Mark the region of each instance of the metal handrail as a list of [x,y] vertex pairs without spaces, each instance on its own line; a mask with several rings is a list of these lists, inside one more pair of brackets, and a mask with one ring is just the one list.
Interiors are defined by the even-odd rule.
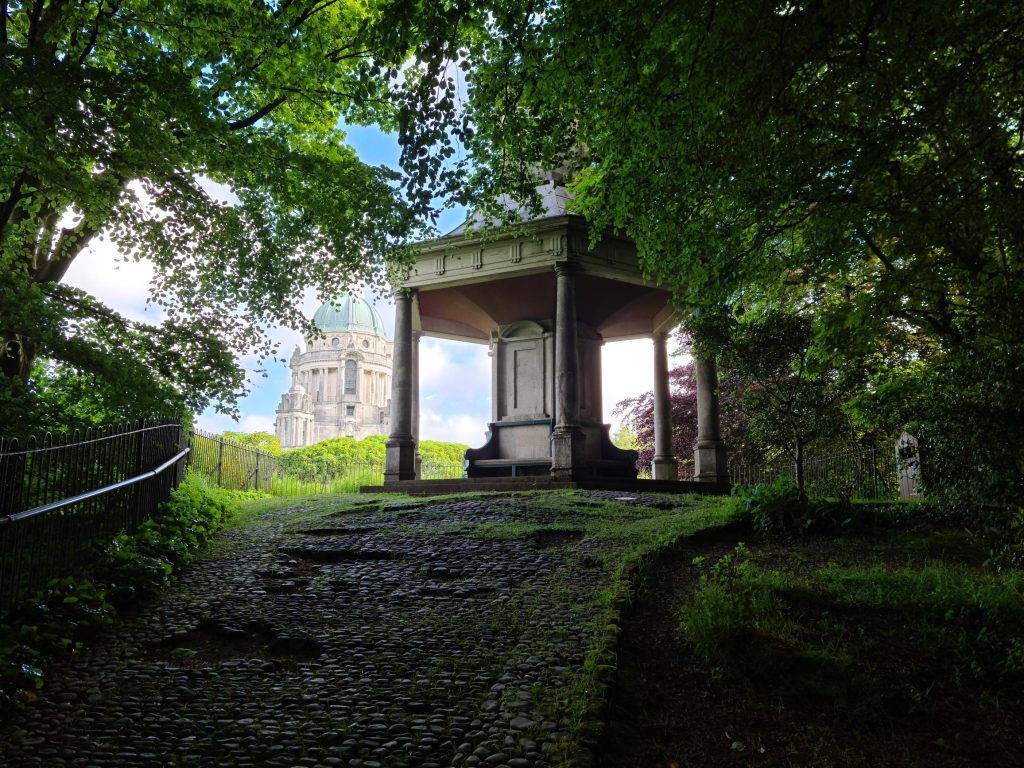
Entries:
[[[105,434],[101,432],[97,436],[82,440],[76,440],[75,446],[104,442],[109,440],[166,428],[168,424],[160,423],[120,432],[112,431]],[[21,450],[13,450],[0,451],[0,456],[19,456],[36,453],[59,450],[69,448],[66,444],[59,443],[51,445],[41,445]],[[55,439],[67,438],[67,433],[58,433]],[[54,436],[48,432],[43,436],[43,441]],[[74,433],[78,435],[78,429]]]
[[61,508],[135,484],[156,476],[189,454],[191,448],[186,446],[183,450],[157,467],[134,477],[115,483],[62,500],[36,507],[0,518],[0,526],[15,522]]

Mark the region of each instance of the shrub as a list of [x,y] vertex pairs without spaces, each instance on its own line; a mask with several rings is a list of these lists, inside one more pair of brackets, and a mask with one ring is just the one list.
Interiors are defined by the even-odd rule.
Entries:
[[753,529],[764,538],[773,538],[795,534],[836,534],[852,529],[881,526],[908,525],[921,520],[936,521],[934,506],[919,502],[852,502],[847,498],[830,499],[815,497],[801,501],[797,487],[789,477],[782,476],[770,484],[762,484],[738,491],[739,502],[750,517]]
[[1024,567],[1024,507],[1018,506],[1014,512],[1003,508],[990,508],[980,510],[969,524],[971,538],[987,552],[986,567],[997,572]]
[[771,536],[794,531],[797,521],[801,516],[801,500],[797,486],[789,476],[781,476],[770,484],[760,484],[740,492],[740,497],[746,510],[750,516],[755,531],[764,536]]
[[[784,623],[776,596],[780,578],[776,573],[759,569],[749,559],[749,550],[740,542],[733,552],[721,558],[701,575],[698,589],[693,598],[681,608],[679,625],[686,638],[700,655],[709,660],[720,659],[728,645],[731,638],[746,630],[776,632]],[[704,558],[695,558],[694,565],[704,566]]]

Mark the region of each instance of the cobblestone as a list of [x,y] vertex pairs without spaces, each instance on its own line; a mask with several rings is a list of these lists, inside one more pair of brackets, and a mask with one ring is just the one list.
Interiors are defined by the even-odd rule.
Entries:
[[[25,766],[426,766],[477,765],[546,768],[564,746],[570,725],[551,703],[581,667],[588,643],[584,605],[591,592],[609,582],[614,541],[583,538],[581,530],[564,531],[565,504],[584,510],[599,503],[597,493],[588,498],[494,497],[438,502],[403,502],[351,507],[352,497],[327,497],[270,510],[224,534],[166,593],[131,617],[123,618],[78,658],[54,668],[38,702],[0,728],[0,765]],[[521,538],[493,538],[493,526],[524,526]]]

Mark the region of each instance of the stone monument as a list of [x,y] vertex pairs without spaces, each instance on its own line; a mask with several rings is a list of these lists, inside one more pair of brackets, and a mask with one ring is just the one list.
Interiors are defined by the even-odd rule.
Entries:
[[[391,438],[388,442],[385,486],[416,479],[414,414],[418,413],[417,349],[420,336],[427,335],[488,345],[492,359],[492,414],[486,445],[466,451],[467,478],[546,477],[559,481],[593,478],[636,478],[636,453],[614,447],[602,420],[601,351],[604,342],[649,337],[655,346],[655,456],[651,476],[658,480],[676,480],[678,462],[672,453],[666,336],[679,320],[671,302],[671,293],[643,277],[632,241],[606,234],[594,244],[586,221],[567,210],[568,193],[556,175],[540,188],[544,208],[540,216],[524,216],[517,227],[479,233],[480,218],[473,218],[444,237],[422,244],[408,278],[395,290],[396,316]],[[697,480],[718,484],[728,483],[725,451],[719,436],[716,371],[712,361],[698,361],[698,409]]]

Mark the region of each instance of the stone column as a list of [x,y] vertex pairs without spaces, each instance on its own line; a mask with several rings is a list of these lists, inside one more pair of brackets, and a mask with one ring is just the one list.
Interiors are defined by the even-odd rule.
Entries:
[[568,263],[560,263],[555,266],[556,276],[556,307],[554,372],[557,422],[552,433],[552,460],[551,477],[557,480],[572,480],[583,473],[583,441],[585,436],[579,425],[579,372],[578,333],[576,312],[575,265]]
[[654,443],[655,453],[652,463],[652,478],[656,480],[678,480],[678,462],[673,453],[671,426],[671,405],[667,345],[667,332],[661,331],[653,334],[654,350]]
[[694,454],[694,480],[729,484],[726,447],[720,438],[717,369],[713,359],[695,358],[697,386],[697,409],[698,431]]
[[391,432],[386,445],[386,461],[384,477],[385,484],[415,479],[415,443],[412,432],[412,414],[414,386],[412,352],[412,289],[399,289],[394,292],[395,308],[395,333],[392,384]]
[[414,467],[416,479],[421,479],[421,460],[419,448],[420,420],[419,364],[419,342],[423,333],[414,331],[411,336],[412,341],[411,356],[413,377],[412,400],[412,433],[415,446],[415,452]]

